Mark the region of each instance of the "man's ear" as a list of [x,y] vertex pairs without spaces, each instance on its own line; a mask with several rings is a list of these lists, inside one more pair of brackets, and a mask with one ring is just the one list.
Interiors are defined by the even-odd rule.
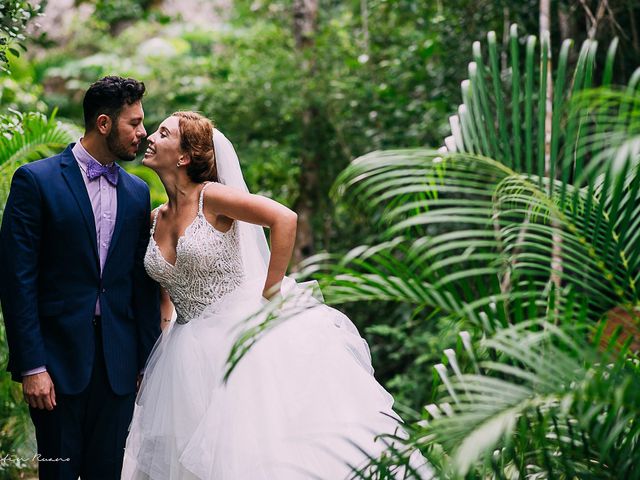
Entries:
[[105,114],[100,114],[96,120],[96,127],[99,132],[103,135],[108,135],[110,132],[113,124],[110,116]]

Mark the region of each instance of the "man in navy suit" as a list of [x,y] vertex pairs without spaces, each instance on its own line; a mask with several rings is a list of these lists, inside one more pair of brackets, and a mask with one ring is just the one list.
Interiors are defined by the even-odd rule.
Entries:
[[146,133],[143,124],[144,113],[141,102],[145,89],[144,84],[135,80],[109,76],[96,82],[85,92],[84,103],[85,136],[58,155],[22,166],[14,174],[0,232],[0,296],[9,347],[9,369],[14,380],[22,382],[24,395],[36,428],[40,479],[119,479],[128,427],[131,419],[137,387],[146,360],[160,332],[159,294],[157,285],[144,273],[143,260],[149,237],[150,195],[146,183],[122,170],[115,162],[133,160]]

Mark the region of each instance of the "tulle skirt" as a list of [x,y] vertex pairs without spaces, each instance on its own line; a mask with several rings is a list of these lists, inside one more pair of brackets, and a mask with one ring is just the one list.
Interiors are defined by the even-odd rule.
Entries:
[[[385,447],[385,441],[376,435],[398,433],[400,421],[392,409],[393,398],[375,381],[368,347],[350,320],[338,311],[318,302],[280,323],[256,342],[239,362],[225,383],[224,376],[228,355],[248,316],[262,307],[260,297],[250,299],[237,292],[227,296],[223,302],[207,310],[186,324],[171,324],[161,335],[146,365],[144,379],[138,394],[125,452],[122,479],[294,480],[305,479],[341,480],[350,477],[351,467],[364,465],[368,455],[377,456]],[[258,315],[251,320],[256,325],[264,319]]]

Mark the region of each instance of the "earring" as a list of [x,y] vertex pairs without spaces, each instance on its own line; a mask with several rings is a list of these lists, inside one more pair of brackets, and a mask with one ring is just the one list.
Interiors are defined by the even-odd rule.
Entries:
[[181,167],[182,163],[181,165],[181,162],[178,162],[177,165],[178,168]]

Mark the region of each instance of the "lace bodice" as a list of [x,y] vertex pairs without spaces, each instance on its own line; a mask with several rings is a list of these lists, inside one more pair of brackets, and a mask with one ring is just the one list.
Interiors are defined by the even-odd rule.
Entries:
[[203,212],[203,195],[208,183],[201,189],[197,215],[177,242],[175,265],[170,264],[162,255],[154,237],[159,209],[156,210],[151,230],[151,235],[144,261],[145,268],[150,277],[157,281],[168,291],[177,313],[177,323],[186,323],[199,314],[207,307],[217,304],[223,297],[237,288],[242,283],[243,271],[239,243],[237,221],[233,222],[232,227],[226,232],[217,231],[206,219]]

